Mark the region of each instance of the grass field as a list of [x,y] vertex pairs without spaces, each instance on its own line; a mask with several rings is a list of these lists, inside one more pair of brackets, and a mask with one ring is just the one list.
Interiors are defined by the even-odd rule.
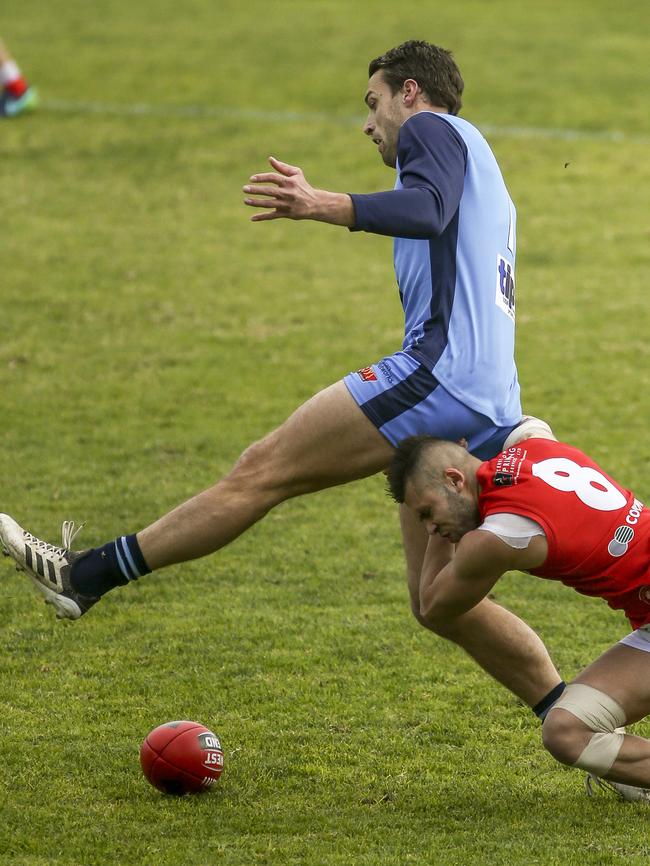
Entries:
[[[81,540],[88,545],[137,529],[225,472],[240,452],[312,393],[399,346],[402,324],[388,240],[309,223],[250,224],[240,188],[271,154],[300,165],[317,187],[364,192],[388,188],[393,179],[360,133],[367,61],[404,38],[426,38],[453,49],[466,81],[464,116],[485,129],[518,208],[518,361],[526,410],[547,417],[559,435],[583,447],[645,500],[650,496],[650,447],[648,443],[650,230],[649,6],[640,0],[525,3],[466,1],[400,6],[388,2],[151,0],[50,3],[25,0],[4,10],[0,32],[41,92],[42,108],[34,116],[0,124],[0,172],[3,194],[0,372],[2,403],[0,508],[54,542],[62,518],[88,521]],[[397,517],[378,478],[285,504],[220,555],[169,570],[109,597],[77,625],[58,624],[21,577],[0,562],[0,863],[18,866],[212,866],[321,866],[646,864],[650,862],[649,809],[584,797],[581,774],[561,768],[541,748],[539,726],[531,713],[456,650],[418,627],[408,611]],[[600,603],[521,574],[500,582],[496,597],[538,629],[567,680],[626,631],[625,621]],[[147,785],[137,765],[140,740],[157,724],[175,718],[198,719],[220,734],[227,766],[215,791],[206,797],[169,799]]]

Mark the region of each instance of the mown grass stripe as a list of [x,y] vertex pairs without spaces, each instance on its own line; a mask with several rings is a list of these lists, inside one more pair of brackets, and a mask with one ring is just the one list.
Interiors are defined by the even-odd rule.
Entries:
[[[58,99],[47,99],[40,106],[47,111],[75,114],[91,114],[125,116],[195,118],[209,117],[255,121],[267,123],[319,123],[347,126],[360,126],[364,120],[362,116],[340,115],[324,112],[301,112],[239,108],[211,105],[159,105],[148,103],[108,103],[96,101],[80,102]],[[482,132],[487,135],[518,139],[544,139],[570,141],[576,140],[613,142],[650,143],[650,136],[635,134],[620,129],[586,130],[556,127],[503,126],[496,124],[478,124]]]

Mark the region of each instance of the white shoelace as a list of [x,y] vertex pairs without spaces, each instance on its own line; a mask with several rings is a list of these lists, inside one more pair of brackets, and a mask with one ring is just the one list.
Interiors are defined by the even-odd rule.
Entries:
[[71,550],[73,542],[76,537],[84,527],[85,523],[80,524],[75,530],[75,521],[64,521],[62,524],[62,541],[63,549],[67,551]]
[[25,531],[25,539],[35,551],[41,554],[53,554],[62,557],[71,549],[73,541],[86,524],[82,523],[76,530],[74,521],[64,521],[62,525],[62,548],[40,539]]

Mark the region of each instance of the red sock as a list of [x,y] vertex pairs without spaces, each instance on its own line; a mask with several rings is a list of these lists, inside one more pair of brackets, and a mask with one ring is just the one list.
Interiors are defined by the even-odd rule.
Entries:
[[27,82],[21,77],[16,79],[5,85],[5,90],[15,98],[20,98],[28,88]]

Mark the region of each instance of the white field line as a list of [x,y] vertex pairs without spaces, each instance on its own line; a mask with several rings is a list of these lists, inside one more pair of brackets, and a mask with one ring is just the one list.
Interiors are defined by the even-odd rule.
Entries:
[[[339,115],[322,112],[307,112],[275,111],[202,105],[177,106],[142,103],[129,104],[125,103],[80,102],[57,99],[49,99],[41,101],[41,107],[48,111],[73,114],[91,114],[135,117],[217,118],[265,123],[303,123],[361,127],[364,117]],[[527,139],[543,139],[569,141],[577,140],[650,144],[650,135],[631,134],[621,130],[584,130],[550,127],[504,126],[493,124],[481,124],[480,129],[487,136]]]

